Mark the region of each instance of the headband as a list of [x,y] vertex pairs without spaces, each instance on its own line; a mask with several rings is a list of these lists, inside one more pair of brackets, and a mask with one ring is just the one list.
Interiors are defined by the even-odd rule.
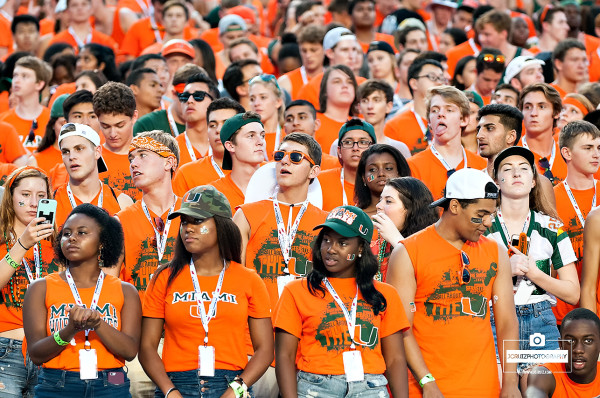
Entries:
[[568,104],[574,106],[580,110],[583,114],[584,116],[588,114],[589,112],[587,108],[583,105],[583,103],[576,99],[571,97],[568,97],[563,100],[563,105]]
[[47,176],[45,172],[41,169],[37,167],[33,166],[23,166],[23,167],[16,169],[11,179],[8,181],[7,186],[10,189],[16,178],[25,171],[28,170],[36,170],[41,173],[41,174],[47,178]]
[[129,148],[129,153],[137,149],[143,149],[151,151],[157,154],[162,157],[166,158],[171,157],[176,157],[174,153],[168,147],[156,140],[150,137],[146,136],[138,136],[133,139]]

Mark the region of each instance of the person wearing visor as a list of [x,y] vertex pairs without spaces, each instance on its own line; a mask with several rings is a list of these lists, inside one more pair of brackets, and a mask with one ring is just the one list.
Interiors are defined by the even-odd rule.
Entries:
[[325,222],[315,227],[320,230],[314,244],[312,254],[313,268],[306,278],[293,281],[285,286],[274,315],[275,338],[276,370],[281,396],[301,398],[319,396],[334,397],[363,396],[389,397],[388,387],[395,398],[408,397],[407,376],[403,336],[409,325],[397,292],[389,285],[373,280],[378,268],[377,260],[369,248],[374,225],[367,214],[355,206],[340,206],[330,211]]
[[[443,210],[439,221],[402,241],[395,247],[389,261],[387,280],[399,293],[411,326],[403,335],[409,370],[409,391],[411,397],[432,396],[479,397],[521,397],[517,385],[516,364],[503,363],[502,388],[500,384],[488,303],[492,300],[497,326],[498,341],[505,341],[504,349],[517,349],[518,327],[514,306],[510,265],[506,249],[489,239],[482,236],[491,225],[499,189],[485,172],[466,167],[455,172],[448,178],[443,197],[429,205]],[[478,355],[464,355],[469,350]]]
[[[204,185],[192,189],[184,195],[180,209],[169,215],[169,220],[180,218],[180,226],[175,245],[175,254],[170,262],[161,266],[155,273],[146,293],[143,309],[142,333],[139,357],[145,371],[157,386],[156,397],[189,398],[202,396],[240,398],[252,393],[251,387],[264,373],[274,358],[273,339],[269,298],[265,285],[255,271],[241,265],[242,240],[239,230],[232,220],[232,211],[227,198],[212,186]],[[255,354],[248,360],[246,346],[248,328]],[[157,351],[164,330],[164,351],[161,359]]]

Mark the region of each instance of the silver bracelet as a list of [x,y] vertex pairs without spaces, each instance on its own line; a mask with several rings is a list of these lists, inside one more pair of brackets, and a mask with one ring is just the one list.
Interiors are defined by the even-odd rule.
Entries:
[[168,398],[169,394],[173,391],[177,391],[179,390],[175,387],[173,387],[169,389],[165,395],[165,398]]

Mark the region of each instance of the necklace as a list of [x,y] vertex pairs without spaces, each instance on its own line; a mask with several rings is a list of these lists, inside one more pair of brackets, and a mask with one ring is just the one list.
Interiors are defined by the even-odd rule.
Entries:
[[381,271],[381,267],[385,258],[385,254],[387,246],[387,244],[386,240],[381,237],[380,237],[377,243],[379,247],[377,259],[378,259],[378,263],[379,267],[374,279],[378,281],[382,281],[383,280],[383,276]]
[[[10,296],[12,302],[16,308],[22,308],[22,300],[20,296],[17,291],[19,287],[16,282],[17,278],[17,270],[15,273],[10,279],[8,285]],[[40,263],[41,265],[42,253],[41,242],[37,242],[37,247],[39,255]],[[7,253],[10,251],[9,241],[7,238],[6,233],[4,233],[4,237]],[[14,239],[11,239],[11,244],[13,245],[17,242],[13,242]]]

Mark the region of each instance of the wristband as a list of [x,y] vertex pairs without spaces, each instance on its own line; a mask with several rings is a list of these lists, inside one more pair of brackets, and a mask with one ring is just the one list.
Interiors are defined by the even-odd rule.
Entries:
[[171,392],[176,391],[180,391],[175,387],[173,387],[169,389],[165,395],[165,398],[168,398],[168,396]]
[[30,250],[24,246],[20,240],[20,238],[18,238],[17,240],[17,244],[18,242],[20,246],[27,251]]
[[4,258],[6,261],[12,268],[16,270],[19,268],[20,264],[14,261],[15,260],[11,257],[9,252],[7,252]]
[[69,344],[69,342],[62,340],[61,335],[60,337],[59,331],[55,331],[53,335],[55,342],[60,346],[65,346]]
[[435,381],[435,379],[432,375],[431,373],[430,373],[426,375],[419,381],[419,385],[422,387],[427,383]]
[[229,387],[231,387],[235,394],[236,398],[243,398],[246,396],[248,388],[244,381],[240,377],[236,377],[233,382],[229,383]]

